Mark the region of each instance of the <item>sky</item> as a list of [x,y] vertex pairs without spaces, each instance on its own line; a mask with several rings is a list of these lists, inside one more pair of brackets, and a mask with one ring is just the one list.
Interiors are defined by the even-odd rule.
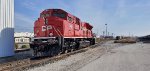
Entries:
[[149,35],[150,33],[150,0],[15,0],[15,32],[33,32],[33,26],[34,22],[39,16],[40,12],[41,12],[46,9],[57,8],[62,9],[76,16],[82,20],[82,21],[90,23],[94,28],[93,27],[93,32],[99,34],[97,35],[102,35],[105,30],[106,26],[105,25],[107,22],[108,26],[108,32],[113,33],[116,35],[124,35],[129,36],[127,35],[140,36]]

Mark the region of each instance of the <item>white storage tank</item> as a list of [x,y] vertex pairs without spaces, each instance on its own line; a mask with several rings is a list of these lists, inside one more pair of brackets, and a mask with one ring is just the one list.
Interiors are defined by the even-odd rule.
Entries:
[[13,56],[14,54],[14,0],[0,0],[0,57]]

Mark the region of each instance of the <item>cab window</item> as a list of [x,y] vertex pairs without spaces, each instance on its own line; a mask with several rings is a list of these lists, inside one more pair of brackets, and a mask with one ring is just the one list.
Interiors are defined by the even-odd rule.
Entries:
[[60,18],[65,18],[65,14],[63,13],[55,13],[52,15]]
[[47,17],[48,17],[51,15],[49,14],[44,15]]
[[50,14],[42,14],[41,17],[50,17]]
[[70,17],[68,17],[68,19],[71,23],[73,19]]
[[80,25],[78,24],[80,24],[80,20],[78,19],[76,19],[76,24]]
[[41,16],[41,18],[45,17],[43,13]]

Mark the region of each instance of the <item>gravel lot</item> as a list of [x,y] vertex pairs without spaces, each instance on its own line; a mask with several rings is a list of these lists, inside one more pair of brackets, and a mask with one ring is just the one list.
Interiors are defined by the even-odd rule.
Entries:
[[147,44],[138,43],[130,45],[119,47],[121,48],[117,48],[113,49],[109,52],[105,54],[100,58],[99,58],[92,62],[77,70],[75,71],[150,71],[150,44]]
[[[88,50],[84,52],[75,54],[65,58],[65,59],[60,60],[53,63],[45,64],[47,65],[42,65],[39,67],[35,67],[28,70],[26,71],[150,71],[150,44],[137,43],[135,44],[122,44],[116,43],[116,44],[111,41],[104,43],[99,46],[95,48],[91,48]],[[20,59],[28,57],[31,57],[30,51],[26,51],[28,52],[24,52],[18,53],[13,57],[12,58],[16,59],[16,57]],[[8,60],[5,58],[4,59],[0,59],[1,64],[2,63],[6,61],[12,60],[8,58]],[[22,56],[23,55],[25,56]]]
[[95,48],[91,48],[91,49],[85,52],[80,53],[72,55],[62,60],[49,64],[39,67],[37,67],[27,70],[30,71],[74,71],[79,70],[83,68],[90,63],[92,63],[92,62],[97,60],[98,59],[103,55],[109,52],[111,50],[109,49],[116,48],[122,46],[122,44],[116,44],[112,43],[112,41],[111,41],[109,42],[108,42],[104,44],[103,44],[100,46]]

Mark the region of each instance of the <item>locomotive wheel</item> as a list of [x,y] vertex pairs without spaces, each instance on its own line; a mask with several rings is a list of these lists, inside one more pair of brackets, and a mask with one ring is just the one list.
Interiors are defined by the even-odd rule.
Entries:
[[65,50],[65,53],[68,53],[68,50]]
[[75,50],[72,48],[71,51],[72,52]]
[[54,56],[54,52],[52,50],[50,56],[53,57]]
[[59,52],[58,55],[61,55],[62,53],[63,52]]
[[31,55],[36,56],[37,56],[37,50],[33,50],[33,54]]

